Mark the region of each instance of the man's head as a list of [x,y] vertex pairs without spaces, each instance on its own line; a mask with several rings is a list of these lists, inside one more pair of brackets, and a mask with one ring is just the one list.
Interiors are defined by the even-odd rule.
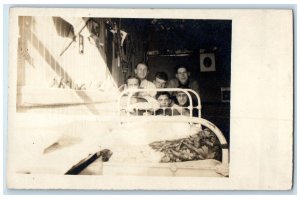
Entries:
[[176,77],[179,81],[181,84],[185,85],[187,82],[189,78],[190,74],[190,73],[187,67],[183,65],[180,65],[176,67]]
[[132,89],[137,89],[139,87],[140,81],[137,77],[133,76],[129,76],[127,79],[127,80],[126,84],[127,82],[127,88]]
[[155,75],[155,80],[153,82],[157,89],[158,88],[164,88],[168,80],[168,77],[166,73],[164,72],[157,72]]
[[142,81],[142,80],[146,79],[147,76],[149,72],[148,67],[145,63],[141,63],[137,64],[137,65],[134,71],[135,71],[136,76]]
[[170,94],[167,92],[159,92],[156,94],[156,98],[159,103],[161,108],[165,107],[163,108],[169,107],[171,103]]
[[186,106],[187,102],[188,102],[188,98],[187,94],[181,91],[178,91],[176,94],[176,98],[179,106]]

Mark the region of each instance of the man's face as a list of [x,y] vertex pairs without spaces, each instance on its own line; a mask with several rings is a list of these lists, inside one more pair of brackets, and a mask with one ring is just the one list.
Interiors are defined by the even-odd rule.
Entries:
[[135,68],[135,73],[137,77],[141,80],[147,79],[146,78],[146,77],[148,74],[148,69],[146,65],[142,64],[138,64],[136,70]]
[[156,78],[153,83],[155,83],[153,84],[157,87],[155,88],[164,88],[166,84],[166,81],[158,78],[156,76]]
[[161,108],[165,107],[169,107],[170,103],[170,100],[168,96],[166,95],[160,95],[157,99],[160,104],[160,107],[163,107]]
[[187,68],[179,68],[177,71],[176,78],[181,82],[179,83],[184,84],[186,83],[188,79],[190,74],[189,73],[186,69]]
[[127,82],[127,87],[130,89],[137,89],[139,87],[139,83],[138,79],[134,78],[130,79],[128,79]]
[[184,106],[187,102],[188,100],[188,96],[183,92],[179,92],[176,94],[176,98],[178,102],[178,103],[180,106]]

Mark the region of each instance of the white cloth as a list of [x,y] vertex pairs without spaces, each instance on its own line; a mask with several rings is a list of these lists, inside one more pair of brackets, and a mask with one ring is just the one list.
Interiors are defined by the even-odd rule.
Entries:
[[[140,85],[141,88],[146,89],[156,89],[156,86],[151,82],[145,79],[145,80],[142,81]],[[154,91],[151,91],[147,92],[143,92],[138,95],[142,96],[150,96],[155,98],[156,92]]]

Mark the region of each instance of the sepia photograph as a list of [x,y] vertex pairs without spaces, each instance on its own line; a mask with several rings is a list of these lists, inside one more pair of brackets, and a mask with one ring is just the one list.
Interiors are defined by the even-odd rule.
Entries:
[[[175,15],[171,17],[163,11],[145,10],[145,16],[139,14],[144,10],[119,10],[114,10],[81,9],[72,11],[65,9],[16,9],[10,9],[11,21],[10,48],[8,162],[7,172],[9,188],[124,189],[178,189],[180,181],[208,181],[208,184],[225,183],[236,177],[237,165],[231,166],[231,161],[242,162],[241,156],[235,156],[239,150],[247,150],[239,145],[236,137],[242,136],[243,130],[234,138],[232,132],[238,132],[230,126],[244,120],[234,107],[243,102],[238,100],[232,103],[232,86],[240,98],[244,94],[238,92],[241,79],[233,79],[233,66],[238,67],[233,61],[233,50],[239,51],[233,44],[235,39],[233,22],[238,14],[231,17],[223,17],[222,13],[211,16],[212,12],[206,10],[207,17],[192,15]],[[114,186],[109,179],[117,180],[128,179],[144,182],[139,186],[134,183],[128,187],[121,185]],[[90,183],[100,180],[103,186],[74,186],[75,182],[80,184],[81,180]],[[67,179],[71,186],[61,186],[62,182],[55,184],[54,180]],[[156,186],[153,179],[162,179],[170,184]],[[288,138],[292,133],[290,120],[286,129]],[[289,51],[286,58],[292,63],[292,51]],[[188,185],[182,185],[181,189],[198,189]],[[293,162],[287,160],[286,171],[292,171],[289,165]],[[287,157],[292,157],[292,150],[288,150]],[[292,70],[292,65],[288,65],[287,74]],[[228,189],[236,187],[225,185],[223,189]],[[256,124],[247,124],[249,130]],[[211,190],[220,188],[211,186]],[[293,37],[287,37],[288,42]],[[291,178],[287,175],[288,183]]]

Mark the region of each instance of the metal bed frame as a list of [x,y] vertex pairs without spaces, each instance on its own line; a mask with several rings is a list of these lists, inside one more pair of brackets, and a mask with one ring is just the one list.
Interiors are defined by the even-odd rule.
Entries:
[[[127,89],[120,93],[119,98],[119,116],[120,124],[130,122],[142,122],[147,121],[156,122],[184,122],[191,123],[197,125],[202,129],[202,126],[206,127],[212,131],[216,135],[220,142],[222,149],[222,164],[229,164],[229,151],[227,142],[223,134],[219,128],[215,125],[207,120],[201,117],[201,100],[199,95],[195,91],[190,89],[174,88],[163,88],[161,89]],[[127,100],[126,107],[130,107],[130,99],[135,93],[142,92],[179,92],[177,91],[184,92],[188,97],[189,103],[189,107],[181,107],[189,109],[189,116],[180,115],[178,116],[173,116],[150,115],[133,115],[128,112],[124,115],[121,114],[121,111],[125,109],[121,107],[121,97],[128,96]],[[195,96],[197,101],[197,105],[193,107],[193,99],[191,93]],[[198,111],[198,117],[193,116],[193,110],[195,107]],[[174,108],[170,107],[173,113]],[[149,110],[145,110],[146,112]]]

